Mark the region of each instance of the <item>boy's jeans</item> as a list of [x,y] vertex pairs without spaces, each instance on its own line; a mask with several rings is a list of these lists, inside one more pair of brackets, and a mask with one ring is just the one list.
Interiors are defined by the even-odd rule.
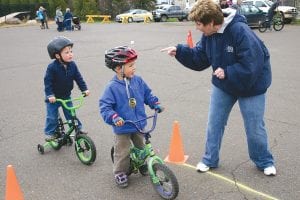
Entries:
[[212,86],[212,92],[211,96],[208,120],[207,131],[207,136],[205,153],[202,160],[203,163],[210,167],[218,167],[219,157],[219,153],[221,146],[222,139],[229,115],[234,104],[238,101],[241,113],[244,121],[244,125],[246,132],[248,147],[248,152],[251,159],[256,165],[261,170],[274,164],[273,157],[268,148],[267,134],[265,128],[264,120],[265,100],[265,94],[249,97],[241,98],[237,98],[226,93],[214,86]]
[[[53,135],[55,132],[56,128],[58,124],[58,112],[59,107],[61,107],[63,108],[63,112],[66,119],[67,120],[71,120],[72,118],[70,111],[62,107],[61,103],[58,102],[54,103],[50,103],[48,102],[46,103],[47,113],[45,127],[44,131],[46,135]],[[82,127],[82,125],[78,118],[78,126],[80,130]],[[71,107],[72,106],[73,106],[72,102],[68,102],[67,105]]]

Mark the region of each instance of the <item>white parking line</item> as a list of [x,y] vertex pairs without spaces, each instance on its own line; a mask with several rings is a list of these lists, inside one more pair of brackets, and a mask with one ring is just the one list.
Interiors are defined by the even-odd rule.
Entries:
[[[268,199],[269,200],[279,200],[279,199],[272,196],[256,190],[249,187],[243,184],[236,181],[234,181],[226,177],[219,174],[208,171],[209,172],[205,172],[205,173],[213,176],[217,178],[227,182],[233,185],[237,186],[242,189],[255,194],[261,196],[262,196]],[[195,169],[196,171],[196,167],[185,163],[181,165]]]

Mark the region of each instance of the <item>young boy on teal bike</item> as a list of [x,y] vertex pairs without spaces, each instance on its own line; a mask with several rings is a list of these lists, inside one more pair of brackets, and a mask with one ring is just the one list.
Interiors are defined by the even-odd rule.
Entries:
[[[90,93],[84,80],[77,66],[73,60],[73,51],[72,53],[73,42],[67,38],[59,36],[55,38],[48,44],[47,48],[50,58],[55,60],[48,65],[44,79],[46,102],[47,113],[45,127],[44,131],[46,135],[46,141],[50,141],[56,138],[55,131],[58,124],[58,110],[61,105],[60,103],[56,102],[56,98],[65,99],[70,99],[72,88],[73,90],[74,80],[80,89],[87,97]],[[71,114],[67,109],[63,108],[64,114],[67,120],[71,120]],[[79,129],[81,129],[83,124],[78,120]],[[68,102],[68,106],[72,106],[72,102]],[[83,130],[82,133],[86,133]]]
[[[119,46],[105,52],[105,63],[108,68],[113,70],[116,74],[108,84],[105,89],[99,101],[100,112],[105,122],[112,126],[115,137],[114,138],[114,158],[113,171],[116,183],[120,187],[127,187],[128,183],[127,174],[130,174],[130,156],[129,158],[131,142],[138,148],[141,149],[144,147],[143,136],[137,131],[135,127],[129,124],[124,124],[124,120],[129,120],[136,121],[140,119],[146,118],[145,105],[147,105],[152,109],[157,109],[159,113],[163,110],[157,97],[153,95],[151,90],[149,87],[140,76],[135,75],[137,54],[133,49],[126,46]],[[139,125],[141,129],[146,128],[146,121],[140,121]]]

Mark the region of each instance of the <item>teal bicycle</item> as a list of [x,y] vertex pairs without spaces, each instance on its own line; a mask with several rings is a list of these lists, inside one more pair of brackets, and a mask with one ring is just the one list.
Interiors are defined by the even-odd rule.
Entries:
[[284,22],[283,18],[284,19],[283,15],[280,11],[276,10],[275,9],[275,13],[271,21],[264,20],[266,21],[261,22],[258,28],[259,32],[263,33],[264,31],[265,33],[268,28],[271,30],[272,28],[272,26],[275,31],[281,31],[284,27]]
[[[59,150],[62,146],[67,145],[71,146],[74,139],[75,145],[75,151],[78,158],[83,164],[88,165],[93,164],[96,158],[96,147],[92,139],[87,135],[80,132],[78,125],[78,120],[76,116],[76,112],[75,111],[81,107],[83,103],[83,100],[85,96],[83,93],[80,97],[72,99],[65,99],[67,100],[60,99],[55,100],[62,105],[66,109],[70,111],[72,119],[68,121],[64,121],[59,114],[58,121],[58,125],[55,132],[56,136],[56,139],[47,141],[43,144],[38,144],[37,148],[40,153],[44,154],[46,148],[51,148],[55,150]],[[77,104],[73,106],[68,106],[69,101]]]
[[[153,186],[156,191],[162,198],[167,200],[171,200],[176,198],[179,192],[179,185],[176,177],[172,171],[167,167],[162,159],[156,155],[152,147],[152,145],[149,139],[151,137],[150,133],[155,129],[157,119],[157,115],[158,111],[155,111],[155,114],[144,119],[139,120],[135,121],[126,120],[125,122],[134,126],[137,130],[139,132],[144,135],[145,140],[145,144],[144,149],[141,150],[133,146],[131,147],[130,152],[130,169],[128,175],[133,173],[135,174],[139,172],[145,176],[149,174]],[[152,127],[148,130],[143,130],[139,128],[138,123],[142,121],[150,119],[153,118],[153,122]],[[114,147],[111,147],[111,157],[113,163],[114,161]]]

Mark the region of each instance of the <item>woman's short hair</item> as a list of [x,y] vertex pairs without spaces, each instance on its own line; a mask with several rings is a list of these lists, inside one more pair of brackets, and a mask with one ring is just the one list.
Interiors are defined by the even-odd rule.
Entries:
[[215,24],[213,25],[219,25],[223,23],[224,19],[224,17],[221,9],[220,6],[211,0],[198,0],[191,10],[189,15],[189,19],[192,21],[199,22],[203,24],[204,25],[206,25],[212,22]]

